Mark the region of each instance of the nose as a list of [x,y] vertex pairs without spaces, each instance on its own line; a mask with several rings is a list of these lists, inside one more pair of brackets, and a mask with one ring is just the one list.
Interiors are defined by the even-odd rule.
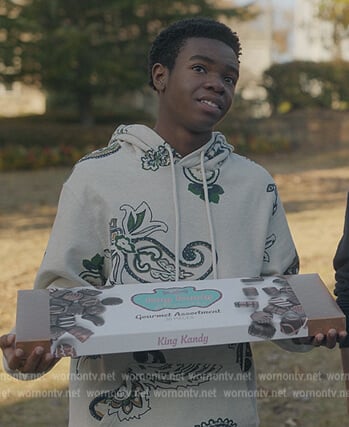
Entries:
[[225,89],[225,86],[223,81],[220,75],[215,74],[211,74],[207,76],[207,79],[205,83],[205,87],[218,93],[224,93]]

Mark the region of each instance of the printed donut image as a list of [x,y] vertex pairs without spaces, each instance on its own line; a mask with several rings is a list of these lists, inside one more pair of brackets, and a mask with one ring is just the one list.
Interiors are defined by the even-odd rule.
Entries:
[[255,297],[259,295],[258,290],[254,287],[243,287],[242,290],[245,296],[251,298]]
[[265,339],[271,339],[274,335],[276,331],[276,329],[273,324],[269,323],[264,323],[264,324],[256,322],[257,321],[252,321],[248,329],[248,333],[253,336],[259,337]]
[[272,323],[273,315],[270,313],[269,313],[262,311],[256,311],[250,315],[251,319],[257,323],[262,324],[270,324]]
[[290,310],[283,314],[281,318],[280,325],[280,331],[288,335],[296,335],[302,327],[306,321],[305,317],[298,313],[292,310]]
[[[94,332],[85,326],[79,324],[79,318],[89,322],[98,327],[104,325],[105,321],[102,315],[107,309],[108,306],[119,305],[124,301],[118,297],[108,297],[100,300],[98,296],[102,294],[102,291],[86,288],[81,288],[73,290],[52,288],[50,291],[50,331],[52,341],[56,341],[66,333],[72,335],[83,344]],[[56,353],[62,355],[69,354],[73,354],[75,350],[69,350],[69,346],[73,348],[73,346],[65,342],[63,337],[64,342],[58,344]]]

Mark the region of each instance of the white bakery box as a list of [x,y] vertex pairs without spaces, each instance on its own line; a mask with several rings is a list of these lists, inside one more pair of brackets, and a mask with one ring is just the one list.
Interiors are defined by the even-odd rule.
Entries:
[[345,316],[339,308],[325,285],[317,274],[303,274],[286,276],[250,277],[196,281],[165,282],[114,286],[109,288],[80,287],[67,289],[24,290],[18,291],[16,333],[16,346],[28,353],[37,345],[41,345],[59,357],[76,356],[215,345],[221,344],[306,337],[321,332],[325,334],[330,328],[345,330]]

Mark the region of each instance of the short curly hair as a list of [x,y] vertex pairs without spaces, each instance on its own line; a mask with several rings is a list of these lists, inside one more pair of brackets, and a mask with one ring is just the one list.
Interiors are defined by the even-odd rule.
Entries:
[[241,47],[239,38],[237,34],[224,24],[213,19],[209,18],[198,17],[184,19],[175,22],[160,32],[153,42],[148,55],[148,67],[149,85],[155,90],[152,75],[153,64],[160,63],[165,66],[171,71],[175,64],[176,59],[180,50],[188,38],[201,37],[222,41],[233,49],[238,59],[241,54]]

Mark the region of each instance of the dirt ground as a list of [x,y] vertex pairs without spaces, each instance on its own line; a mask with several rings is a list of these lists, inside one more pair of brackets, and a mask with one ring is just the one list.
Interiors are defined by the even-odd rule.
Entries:
[[[346,194],[349,189],[349,150],[312,154],[298,154],[256,159],[272,173],[277,183],[288,217],[291,230],[298,249],[301,261],[301,273],[319,273],[331,291],[334,285],[332,259],[342,231]],[[349,418],[346,412],[345,400],[340,394],[344,389],[339,350],[316,349],[307,354],[288,353],[269,343],[253,345],[257,365],[260,414],[262,427],[335,427],[349,425]],[[38,267],[41,261],[55,213],[61,185],[69,174],[69,169],[49,169],[35,172],[13,172],[0,174],[0,242],[1,275],[0,322],[0,334],[9,330],[15,321],[16,290],[31,288]],[[68,361],[64,360],[51,373],[36,381],[27,383],[19,382],[9,377],[0,369],[0,427],[63,426],[67,424],[67,371]]]

